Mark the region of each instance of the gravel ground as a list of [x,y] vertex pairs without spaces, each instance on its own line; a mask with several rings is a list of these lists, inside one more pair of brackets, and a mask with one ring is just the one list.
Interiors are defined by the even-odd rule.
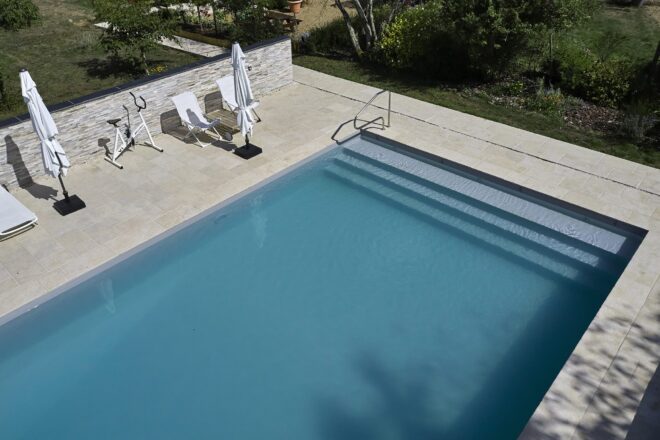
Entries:
[[[297,30],[298,34],[303,33],[320,26],[333,20],[341,17],[341,13],[335,5],[334,0],[307,0],[302,6],[301,13],[296,16],[302,20],[302,21]],[[350,12],[352,9],[349,5],[345,5]]]

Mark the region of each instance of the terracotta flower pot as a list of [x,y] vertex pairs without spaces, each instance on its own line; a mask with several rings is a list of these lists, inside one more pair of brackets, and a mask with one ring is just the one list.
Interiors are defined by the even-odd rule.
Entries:
[[289,7],[291,12],[294,14],[300,13],[301,8],[302,0],[288,0]]

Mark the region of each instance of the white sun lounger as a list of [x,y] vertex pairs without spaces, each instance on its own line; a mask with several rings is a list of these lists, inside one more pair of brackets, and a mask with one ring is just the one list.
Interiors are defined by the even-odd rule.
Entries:
[[[216,81],[221,93],[223,101],[231,111],[235,113],[238,109],[238,106],[235,95],[235,88],[233,75],[228,75],[216,80]],[[260,102],[255,100],[248,105],[248,109],[253,113],[257,120],[257,122],[261,122],[261,119],[254,109],[259,106]]]
[[37,223],[37,216],[23,205],[0,185],[0,240],[19,233],[30,228]]
[[207,132],[211,129],[218,137],[222,136],[213,128],[221,122],[218,119],[208,120],[203,113],[195,96],[192,92],[186,92],[173,97],[172,100],[175,105],[180,118],[183,124],[189,131],[184,139],[192,135],[195,139],[200,147],[205,147],[210,144],[201,143],[195,132]]

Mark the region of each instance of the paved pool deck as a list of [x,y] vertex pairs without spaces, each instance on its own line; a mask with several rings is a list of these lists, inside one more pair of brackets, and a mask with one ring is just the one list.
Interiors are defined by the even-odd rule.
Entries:
[[[530,420],[521,439],[651,438],[660,428],[660,369],[660,170],[651,168],[514,128],[402,96],[392,94],[392,126],[380,135],[647,230],[646,238]],[[39,225],[26,233],[0,243],[0,323],[36,305],[57,288],[237,194],[300,162],[332,143],[331,137],[342,124],[350,120],[378,90],[295,66],[294,84],[263,98],[259,112],[264,121],[256,126],[253,142],[265,148],[263,155],[246,162],[227,151],[232,145],[221,142],[203,149],[172,135],[159,135],[156,142],[166,150],[163,154],[141,144],[121,158],[125,169],[119,170],[100,158],[83,164],[75,164],[65,181],[71,193],[76,193],[87,202],[87,209],[63,218],[50,207],[58,190],[57,180],[34,176],[35,186],[11,191],[16,197],[39,216]],[[387,95],[382,95],[365,117],[383,115]],[[350,122],[339,131],[339,138],[353,133]]]

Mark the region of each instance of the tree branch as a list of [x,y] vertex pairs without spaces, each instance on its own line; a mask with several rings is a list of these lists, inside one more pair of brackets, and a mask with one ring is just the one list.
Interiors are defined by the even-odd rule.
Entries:
[[358,37],[352,24],[350,15],[348,13],[341,2],[341,0],[335,0],[335,4],[341,13],[348,30],[350,38],[357,56],[361,58],[363,54],[363,51],[360,45]]
[[367,45],[368,50],[373,42],[373,36],[371,28],[364,9],[361,4],[360,0],[351,0],[355,7],[358,15],[362,23],[363,30],[366,37]]

